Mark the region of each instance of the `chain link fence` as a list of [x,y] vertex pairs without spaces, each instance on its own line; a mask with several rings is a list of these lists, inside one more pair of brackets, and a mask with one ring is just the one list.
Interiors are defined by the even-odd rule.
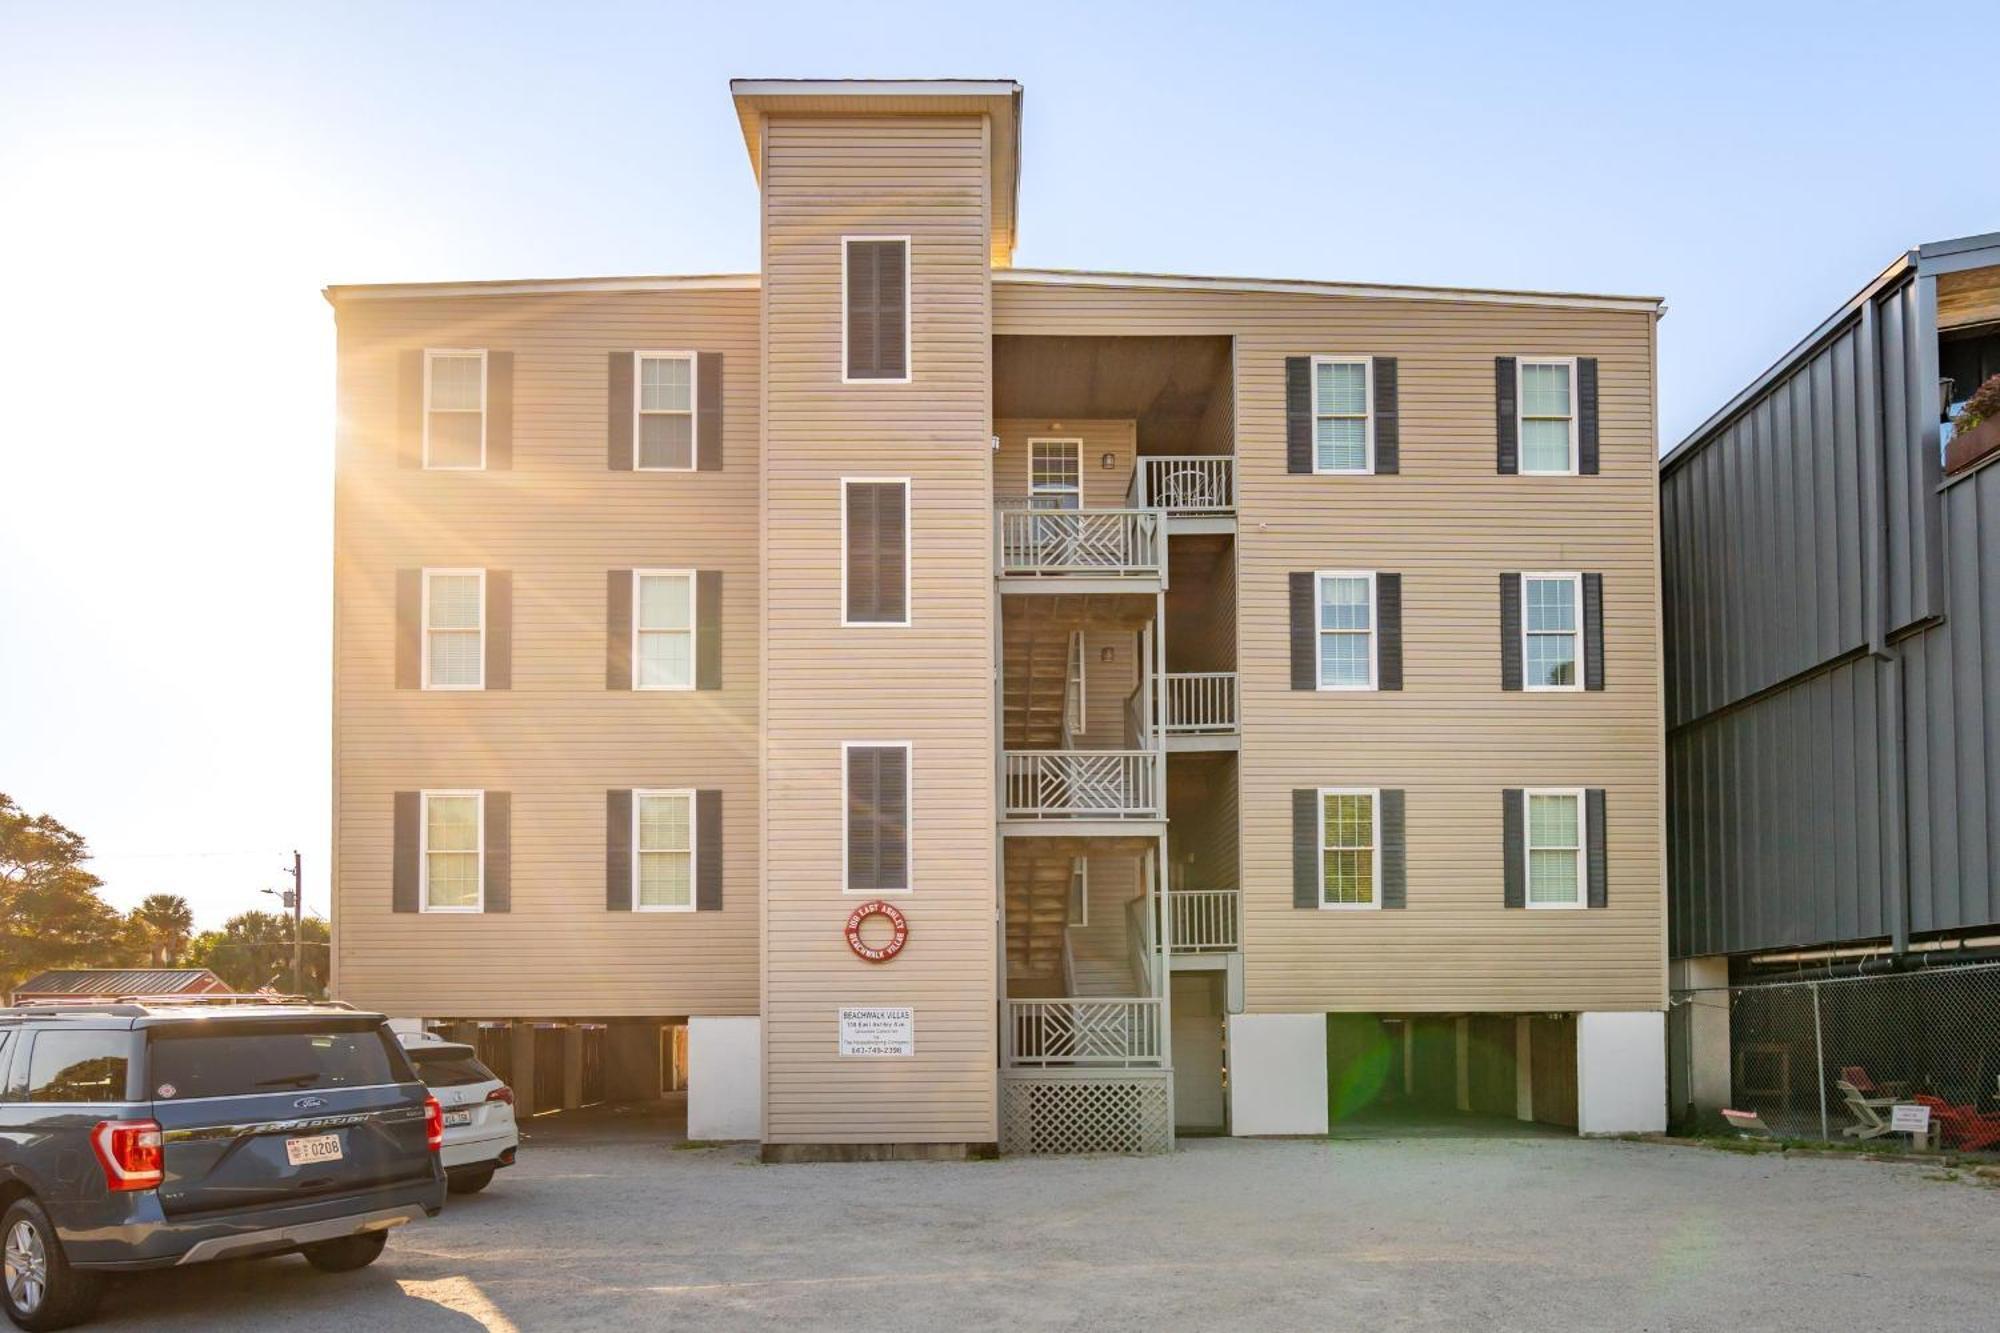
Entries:
[[[1680,1023],[1726,999],[1728,1007],[1731,1106],[1754,1111],[1779,1136],[1851,1142],[1886,1136],[1894,1104],[1916,1102],[1931,1105],[1935,1147],[2000,1152],[2000,962],[1831,979],[1784,981],[1673,993]],[[1703,1058],[1678,1042],[1686,1059]]]

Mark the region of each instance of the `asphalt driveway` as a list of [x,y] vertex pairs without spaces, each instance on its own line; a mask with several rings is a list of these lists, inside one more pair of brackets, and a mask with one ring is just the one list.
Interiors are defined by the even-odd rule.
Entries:
[[1536,1329],[1992,1329],[2000,1306],[2000,1189],[1939,1179],[1932,1169],[1531,1136],[1378,1136],[1330,1141],[1189,1141],[1171,1158],[1023,1160],[947,1165],[761,1166],[751,1149],[675,1147],[656,1124],[589,1115],[537,1123],[520,1162],[481,1196],[453,1200],[440,1219],[397,1232],[382,1260],[359,1275],[319,1275],[296,1257],[211,1266],[123,1284],[108,1296],[99,1327],[136,1330],[576,1330],[675,1326],[937,1328],[1379,1327]]

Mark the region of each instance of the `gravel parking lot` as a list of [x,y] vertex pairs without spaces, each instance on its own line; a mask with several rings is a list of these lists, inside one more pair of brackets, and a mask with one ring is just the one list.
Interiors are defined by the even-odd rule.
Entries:
[[454,1199],[440,1219],[397,1232],[382,1260],[360,1275],[320,1276],[295,1257],[186,1270],[114,1288],[99,1319],[101,1328],[163,1330],[575,1330],[700,1325],[915,1329],[1005,1327],[1479,1327],[1504,1329],[1993,1328],[2000,1308],[2000,1189],[1938,1179],[1934,1168],[1769,1157],[1546,1136],[1412,1137],[1260,1142],[1190,1140],[1171,1158],[764,1167],[749,1148],[681,1148],[662,1141],[657,1126],[585,1115],[537,1123],[520,1161],[480,1197]]

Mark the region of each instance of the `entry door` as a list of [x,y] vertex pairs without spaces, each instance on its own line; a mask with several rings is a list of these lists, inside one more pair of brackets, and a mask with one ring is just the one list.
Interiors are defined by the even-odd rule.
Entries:
[[1223,1075],[1223,1047],[1224,1013],[1221,1001],[1223,976],[1222,972],[1175,972],[1170,977],[1171,1041],[1177,1130],[1222,1132],[1226,1127]]

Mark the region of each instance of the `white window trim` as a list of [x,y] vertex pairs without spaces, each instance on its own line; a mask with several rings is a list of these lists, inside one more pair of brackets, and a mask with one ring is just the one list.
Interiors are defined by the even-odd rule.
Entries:
[[[1524,907],[1537,910],[1575,910],[1588,908],[1588,864],[1589,844],[1587,794],[1582,788],[1529,788],[1523,790],[1521,815],[1523,848],[1522,893]],[[1532,799],[1536,796],[1573,797],[1576,803],[1577,829],[1575,902],[1534,902],[1532,892],[1532,854],[1535,849],[1530,812]]]
[[[687,913],[697,910],[699,851],[699,828],[696,807],[697,797],[694,789],[634,789],[632,793],[630,842],[633,851],[629,884],[629,909],[634,912],[663,913]],[[640,841],[641,812],[644,799],[649,797],[684,797],[688,804],[688,825],[689,901],[685,906],[669,905],[642,905],[640,899],[642,854],[645,850]]]
[[1029,507],[1033,507],[1034,499],[1039,495],[1066,495],[1070,493],[1067,489],[1040,491],[1036,490],[1035,467],[1035,446],[1040,445],[1074,445],[1077,461],[1077,485],[1075,491],[1078,511],[1084,508],[1084,473],[1082,445],[1082,438],[1073,436],[1032,436],[1027,441],[1025,466]]
[[[1073,724],[1070,728],[1071,736],[1082,736],[1087,734],[1089,704],[1087,663],[1089,650],[1087,637],[1081,628],[1071,631],[1069,650],[1075,662],[1076,711]],[[1066,668],[1065,691],[1071,683]],[[1067,714],[1068,700],[1066,696],[1065,709]]]
[[[1329,787],[1318,789],[1316,808],[1317,842],[1318,851],[1316,893],[1319,909],[1325,911],[1377,911],[1382,907],[1381,860],[1380,788],[1355,788]],[[1367,903],[1329,903],[1325,897],[1325,857],[1329,849],[1325,842],[1325,799],[1329,796],[1367,796],[1371,803],[1371,901]]]
[[[1523,572],[1520,576],[1519,594],[1521,605],[1521,637],[1518,649],[1522,668],[1522,686],[1524,691],[1558,693],[1581,692],[1584,688],[1586,661],[1585,607],[1581,572]],[[1528,648],[1531,632],[1528,627],[1528,584],[1530,580],[1545,581],[1569,581],[1572,585],[1575,613],[1575,678],[1573,683],[1566,685],[1533,684],[1528,681],[1529,659]]]
[[[700,441],[698,436],[699,408],[699,369],[697,353],[690,351],[635,351],[632,370],[633,386],[632,460],[634,471],[668,472],[672,473],[697,471],[700,459]],[[686,467],[651,467],[641,464],[642,450],[642,420],[645,415],[680,415],[666,412],[648,413],[643,410],[643,365],[647,359],[685,359],[689,367],[689,384],[690,464]]]
[[[426,568],[421,571],[422,588],[420,613],[421,635],[420,681],[422,690],[444,692],[484,691],[484,672],[488,628],[486,570],[479,568]],[[433,628],[430,622],[431,582],[433,576],[476,576],[479,584],[478,601],[479,610],[478,649],[479,681],[473,684],[449,685],[433,685],[431,675],[431,637]]]
[[[1580,476],[1579,421],[1580,407],[1576,357],[1516,357],[1516,429],[1517,475],[1542,476]],[[1525,409],[1524,371],[1531,366],[1563,366],[1569,375],[1568,466],[1560,470],[1529,469],[1526,465],[1524,424],[1528,418]]]
[[[912,536],[913,482],[909,476],[891,477],[854,476],[840,478],[840,574],[839,607],[840,625],[845,628],[878,629],[910,628],[913,623],[912,580]],[[903,487],[904,509],[904,585],[903,592],[904,618],[899,621],[851,621],[848,617],[848,489],[855,484],[898,484]]]
[[[914,893],[915,875],[915,850],[914,763],[913,742],[906,740],[852,740],[841,742],[841,892],[850,897],[908,896]],[[905,751],[905,850],[906,884],[901,890],[850,888],[848,820],[851,796],[849,789],[850,766],[849,751],[858,748],[899,748]]]
[[[419,912],[430,914],[478,914],[484,912],[485,882],[484,790],[439,789],[421,791],[419,807]],[[478,896],[475,905],[445,907],[431,905],[429,898],[429,804],[433,798],[455,798],[474,797],[477,816],[475,849],[478,867],[477,878]]]
[[[1321,570],[1314,573],[1314,641],[1316,689],[1329,692],[1370,692],[1378,690],[1379,670],[1379,611],[1377,593],[1376,570]],[[1368,633],[1368,678],[1366,684],[1330,684],[1325,679],[1321,639],[1325,636],[1343,631],[1329,631],[1322,628],[1323,582],[1335,578],[1364,578],[1368,584],[1369,629]]]
[[[699,591],[696,571],[691,569],[646,568],[633,570],[631,587],[632,625],[629,648],[632,673],[632,689],[643,692],[682,692],[695,690],[699,672],[699,636],[700,608],[697,604]],[[642,631],[641,604],[641,580],[647,577],[679,577],[687,580],[689,591],[689,665],[688,682],[684,685],[645,685],[640,683],[640,646]]]
[[[427,348],[424,352],[424,364],[422,446],[424,470],[485,470],[487,463],[487,431],[489,408],[489,365],[486,349]],[[432,366],[434,359],[441,356],[477,356],[480,363],[480,452],[478,465],[446,465],[432,463],[430,444]]]
[[[1312,357],[1311,386],[1313,472],[1318,475],[1373,475],[1376,468],[1376,424],[1372,356],[1338,355],[1317,355]],[[1322,365],[1360,365],[1364,371],[1364,465],[1359,468],[1322,468],[1319,461],[1317,422],[1321,416],[1318,393],[1319,387],[1318,367]]]
[[[912,238],[910,234],[893,235],[857,234],[841,236],[841,290],[839,318],[841,332],[840,365],[841,383],[853,385],[895,385],[912,383],[914,370],[911,271],[913,248]],[[905,262],[904,285],[904,375],[899,378],[870,377],[854,378],[849,376],[848,317],[849,247],[854,242],[891,242],[902,241]]]
[[[1077,857],[1073,867],[1071,887],[1073,893],[1079,881],[1081,882],[1081,893],[1075,898],[1075,904],[1081,908],[1080,914],[1070,917],[1066,922],[1066,928],[1087,928],[1089,923],[1089,859],[1085,857]],[[1066,909],[1072,904],[1066,903]]]

